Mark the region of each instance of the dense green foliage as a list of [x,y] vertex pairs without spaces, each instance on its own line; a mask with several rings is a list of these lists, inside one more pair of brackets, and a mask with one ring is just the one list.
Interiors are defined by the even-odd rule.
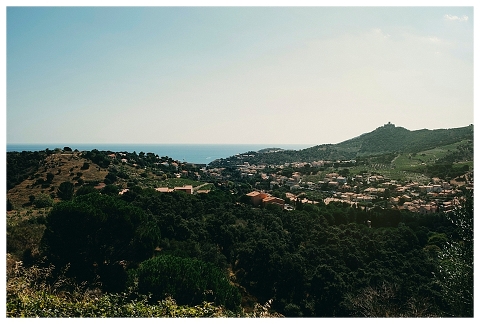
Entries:
[[[272,309],[287,316],[345,317],[354,316],[471,316],[472,304],[467,302],[458,305],[458,294],[471,301],[469,285],[473,280],[472,265],[463,250],[443,250],[454,245],[465,247],[469,241],[460,235],[458,222],[452,223],[445,214],[422,215],[391,210],[373,209],[367,211],[333,203],[326,205],[305,205],[295,211],[284,211],[275,208],[257,209],[236,202],[232,196],[218,191],[206,195],[166,194],[137,188],[121,196],[89,194],[56,204],[46,220],[46,229],[43,240],[44,254],[59,269],[69,264],[66,274],[90,285],[100,285],[104,292],[128,292],[136,281],[140,293],[153,296],[147,301],[153,304],[171,294],[179,304],[199,304],[204,301],[233,308],[238,303],[235,290],[224,273],[231,271],[233,280],[263,304],[273,299]],[[453,276],[460,272],[465,279],[463,288],[452,286],[448,275]],[[155,247],[162,252],[152,259]],[[128,270],[136,279],[127,281]],[[472,214],[467,212],[461,224]],[[366,220],[371,220],[371,228],[366,225]],[[383,307],[373,307],[381,301]],[[250,303],[244,299],[243,307]],[[370,304],[360,302],[367,299]]]
[[474,254],[473,249],[473,197],[469,196],[462,206],[456,208],[456,210],[448,215],[449,220],[455,225],[456,230],[450,239],[443,246],[439,254],[440,260],[437,273],[445,299],[453,306],[450,310],[452,316],[458,316],[473,317],[473,258]]
[[107,168],[110,164],[111,163],[111,159],[107,156],[107,152],[101,151],[95,149],[91,151],[86,151],[84,156],[99,166],[103,168]]
[[115,291],[123,289],[126,279],[123,273],[122,261],[139,262],[153,255],[153,250],[160,239],[158,231],[151,217],[141,209],[130,205],[115,197],[94,193],[76,197],[74,200],[56,204],[46,219],[46,229],[42,241],[42,249],[49,260],[59,268],[69,265],[69,274],[75,276],[80,280],[92,280],[98,275],[107,289]]
[[241,297],[237,288],[230,283],[226,274],[211,264],[195,259],[178,257],[170,255],[162,255],[142,262],[134,273],[138,281],[139,292],[145,294],[152,293],[152,300],[162,300],[166,295],[172,296],[179,304],[196,305],[206,301],[214,302],[218,305],[224,306],[230,309],[237,309],[240,305]]
[[[456,226],[443,214],[424,215],[376,208],[366,211],[335,203],[327,205],[304,205],[292,212],[274,208],[256,209],[236,202],[232,196],[218,191],[205,195],[187,195],[181,192],[164,194],[152,190],[136,188],[121,196],[89,194],[56,205],[48,217],[44,239],[46,256],[54,263],[60,265],[71,264],[68,274],[92,281],[96,274],[105,291],[121,292],[127,290],[126,275],[128,269],[137,275],[138,287],[142,294],[152,293],[152,302],[164,298],[166,294],[173,295],[180,304],[200,304],[203,300],[230,307],[237,304],[228,299],[236,294],[229,290],[224,272],[230,270],[234,275],[233,280],[261,303],[273,300],[272,309],[287,316],[346,317],[367,314],[358,301],[388,293],[383,314],[372,312],[381,316],[469,316],[468,309],[459,310],[445,294],[436,275],[440,260],[436,254],[450,241],[458,236]],[[412,302],[422,300],[422,309],[411,309]],[[155,241],[158,245],[159,255],[152,259]],[[114,278],[123,285],[113,285],[107,278]],[[223,285],[213,285],[214,280],[223,280]],[[366,220],[371,220],[371,228],[366,225]]]
[[242,310],[236,311],[230,311],[221,306],[217,306],[207,301],[195,306],[186,306],[178,305],[174,299],[167,297],[154,303],[150,303],[146,295],[137,294],[133,292],[116,294],[99,294],[98,290],[84,289],[86,288],[61,275],[56,278],[52,275],[53,267],[24,267],[20,262],[8,266],[6,316],[20,318],[35,318],[39,317],[58,318],[74,317],[81,318],[139,318],[170,317],[174,318],[191,317],[282,317],[278,314],[269,314],[269,304],[263,305],[256,304],[252,311],[246,312]]

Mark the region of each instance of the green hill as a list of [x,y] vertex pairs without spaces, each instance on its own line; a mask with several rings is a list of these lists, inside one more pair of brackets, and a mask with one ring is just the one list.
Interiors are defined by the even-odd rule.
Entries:
[[446,129],[440,129],[432,130],[424,129],[411,131],[403,127],[398,127],[393,124],[388,123],[370,132],[337,144],[323,144],[300,150],[286,150],[274,152],[269,152],[261,151],[253,153],[249,152],[248,156],[239,155],[232,157],[217,160],[212,162],[209,166],[217,166],[234,165],[245,162],[253,164],[263,163],[268,164],[281,164],[301,161],[308,162],[319,160],[349,160],[361,157],[391,153],[416,153],[460,142],[466,140],[473,141],[473,124],[465,127]]
[[455,143],[465,139],[473,139],[473,125],[459,128],[429,130],[425,129],[413,131],[408,130],[402,127],[397,127],[393,124],[389,123],[383,126],[378,128],[371,132],[349,140],[340,143],[335,146],[339,151],[351,152],[355,152],[356,156],[375,155],[394,152],[409,153],[416,153],[437,147]]

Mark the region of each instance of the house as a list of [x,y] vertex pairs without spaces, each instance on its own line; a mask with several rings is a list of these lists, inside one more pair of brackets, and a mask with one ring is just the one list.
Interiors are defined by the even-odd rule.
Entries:
[[262,204],[265,206],[269,204],[274,204],[279,206],[283,209],[285,205],[285,201],[284,200],[273,196],[268,196],[270,197],[266,197],[262,200]]
[[254,206],[258,206],[260,205],[264,206],[270,204],[275,204],[281,206],[283,209],[285,205],[285,201],[282,199],[272,196],[269,194],[262,192],[255,191],[248,193],[246,196],[250,197],[251,201]]
[[174,191],[182,191],[188,194],[192,194],[193,192],[193,186],[191,185],[185,185],[182,187],[174,187]]
[[162,187],[160,188],[156,188],[155,190],[159,192],[165,193],[169,192],[173,192],[174,190],[167,187]]
[[336,181],[340,184],[345,184],[347,180],[346,178],[342,176],[338,176],[336,179]]
[[264,198],[268,197],[268,194],[262,192],[254,191],[249,193],[248,192],[247,196],[250,197],[251,201],[254,206],[259,206]]
[[436,210],[435,206],[428,204],[424,204],[426,205],[420,205],[418,209],[418,212],[421,214],[428,214],[436,212]]
[[338,187],[338,182],[334,181],[329,181],[328,184],[328,186],[333,187]]
[[377,176],[371,176],[368,178],[369,182],[383,182],[385,181],[384,177],[380,175],[375,175]]
[[339,175],[338,173],[330,173],[326,175],[326,178],[332,179],[336,179]]

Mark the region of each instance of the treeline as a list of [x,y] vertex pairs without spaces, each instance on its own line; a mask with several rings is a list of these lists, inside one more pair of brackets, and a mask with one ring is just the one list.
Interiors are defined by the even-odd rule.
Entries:
[[301,150],[285,150],[277,152],[269,152],[265,153],[257,152],[247,152],[243,154],[220,159],[211,162],[208,166],[215,167],[223,167],[234,166],[248,162],[251,164],[269,164],[278,165],[286,163],[299,162],[297,161],[309,162],[321,160],[348,160],[355,157],[355,152],[340,152],[333,144],[324,144]]
[[[130,178],[125,172],[121,170],[123,165],[128,165],[132,167],[145,170],[141,175],[142,176],[147,177],[146,169],[157,175],[165,175],[169,178],[175,177],[173,173],[178,173],[183,171],[187,171],[187,174],[183,176],[193,180],[197,180],[195,172],[199,172],[199,168],[193,164],[178,162],[167,156],[160,157],[159,155],[151,152],[146,153],[144,152],[123,152],[103,151],[95,150],[82,152],[83,156],[102,168],[108,168],[110,172],[105,182],[109,184],[115,181],[117,177],[125,179]],[[137,180],[133,179],[133,183]]]
[[[460,227],[451,222],[445,213],[424,215],[377,208],[366,211],[340,204],[298,205],[295,211],[285,211],[271,205],[266,208],[253,208],[247,204],[239,203],[234,195],[217,190],[208,194],[192,195],[176,192],[166,194],[137,187],[120,196],[95,193],[77,196],[73,200],[56,204],[45,220],[45,230],[39,255],[31,255],[31,263],[42,260],[59,270],[67,268],[67,275],[92,286],[99,285],[104,293],[139,293],[151,296],[149,302],[154,303],[168,295],[183,304],[197,304],[203,301],[215,303],[233,310],[252,305],[252,299],[264,304],[272,299],[272,309],[288,317],[431,316],[473,316],[473,305],[469,298],[461,307],[445,295],[446,286],[440,275],[440,266],[451,261],[439,258],[440,253],[448,248],[452,242],[466,242],[461,236]],[[473,217],[473,206],[463,217]],[[465,271],[460,274],[469,278],[470,273]],[[465,264],[465,259],[459,258],[457,262]]]

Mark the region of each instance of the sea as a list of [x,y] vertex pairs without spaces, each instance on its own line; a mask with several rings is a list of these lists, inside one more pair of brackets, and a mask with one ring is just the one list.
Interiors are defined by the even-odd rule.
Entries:
[[86,151],[90,151],[94,149],[101,151],[140,153],[141,152],[158,154],[161,158],[166,156],[178,161],[199,164],[207,164],[217,159],[224,158],[251,151],[257,151],[266,148],[280,148],[288,150],[298,150],[314,146],[314,144],[102,144],[7,144],[7,152],[38,151],[42,151],[48,149],[53,150],[57,148],[63,149],[65,147],[69,147],[73,150]]

